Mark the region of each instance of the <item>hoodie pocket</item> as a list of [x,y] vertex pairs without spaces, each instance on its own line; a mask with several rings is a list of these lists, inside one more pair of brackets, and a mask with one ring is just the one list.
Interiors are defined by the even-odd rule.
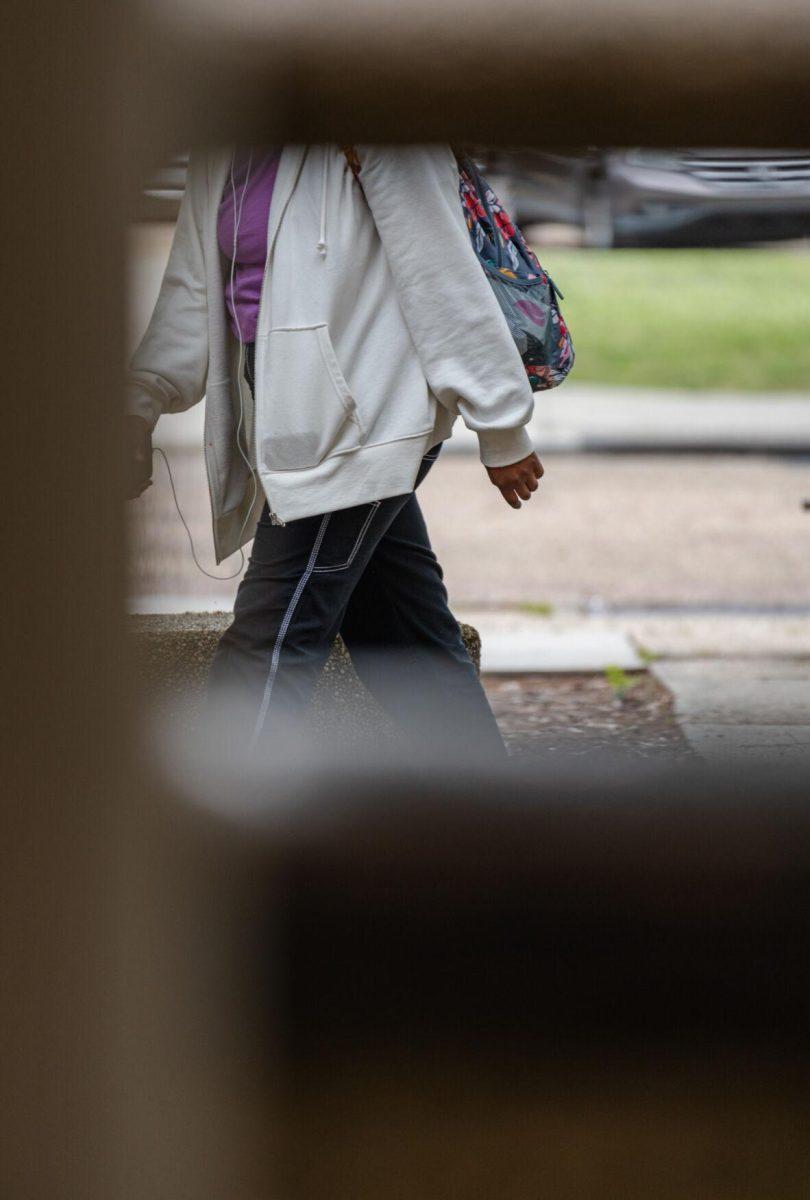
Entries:
[[330,456],[357,448],[363,443],[364,435],[354,399],[339,366],[326,323],[311,326],[276,328],[269,331],[264,359],[261,438],[260,453],[263,465],[274,471],[302,469],[315,466]]

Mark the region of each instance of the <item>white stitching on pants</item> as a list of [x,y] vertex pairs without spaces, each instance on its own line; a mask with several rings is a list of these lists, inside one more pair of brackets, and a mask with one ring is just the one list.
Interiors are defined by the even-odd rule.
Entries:
[[278,670],[283,643],[302,593],[314,569],[331,514],[326,514],[321,523],[305,570],[298,583],[285,613],[277,634],[259,713],[250,744],[250,749],[253,749],[266,720],[275,680]]
[[342,570],[350,566],[356,556],[369,528],[372,521],[381,504],[380,501],[374,502],[361,528],[349,557],[344,563],[333,566],[315,567],[312,573],[325,573]]

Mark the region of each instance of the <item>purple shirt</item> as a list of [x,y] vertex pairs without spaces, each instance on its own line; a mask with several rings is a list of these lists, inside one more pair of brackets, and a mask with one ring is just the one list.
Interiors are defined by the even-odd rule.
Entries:
[[[227,262],[225,297],[231,328],[235,336],[245,342],[255,341],[260,297],[267,254],[267,235],[269,210],[280,158],[280,148],[238,149],[233,172],[233,187],[230,170],[222,195],[218,212],[218,240],[220,249]],[[239,218],[236,252],[234,256],[234,210]],[[231,285],[231,266],[233,262],[233,289]]]

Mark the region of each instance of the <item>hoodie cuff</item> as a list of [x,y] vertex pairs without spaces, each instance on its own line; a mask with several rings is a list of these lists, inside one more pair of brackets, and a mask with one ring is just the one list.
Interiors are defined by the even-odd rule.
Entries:
[[534,452],[534,445],[526,427],[522,426],[514,429],[478,431],[480,458],[482,463],[488,467],[499,467],[511,465],[524,459]]
[[140,417],[146,421],[153,430],[162,412],[162,407],[159,400],[139,386],[131,384],[127,388],[124,409],[126,415],[131,415]]

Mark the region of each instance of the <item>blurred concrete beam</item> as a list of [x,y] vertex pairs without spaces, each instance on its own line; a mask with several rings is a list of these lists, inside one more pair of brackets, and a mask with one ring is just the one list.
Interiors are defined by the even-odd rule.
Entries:
[[566,6],[539,0],[410,0],[344,0],[339,5],[317,0],[238,0],[225,6],[210,0],[185,1],[143,9],[143,62],[138,77],[140,99],[165,119],[175,122],[178,145],[199,135],[284,140],[468,140],[504,145],[727,145],[798,146],[810,144],[810,112],[807,64],[810,54],[810,9],[799,0],[777,0],[767,5],[748,0],[571,0]]
[[119,390],[123,349],[123,241],[119,225],[126,155],[116,131],[121,44],[120,9],[91,0],[78,9],[53,0],[5,13],[0,62],[3,160],[7,174],[0,202],[6,280],[2,301],[4,337],[4,608],[0,636],[5,704],[0,739],[0,771],[4,792],[2,907],[4,1127],[1,1195],[36,1200],[110,1198],[117,1191],[120,1081],[115,1013],[120,830],[129,779],[125,721],[126,658],[122,644],[124,542],[119,471]]

